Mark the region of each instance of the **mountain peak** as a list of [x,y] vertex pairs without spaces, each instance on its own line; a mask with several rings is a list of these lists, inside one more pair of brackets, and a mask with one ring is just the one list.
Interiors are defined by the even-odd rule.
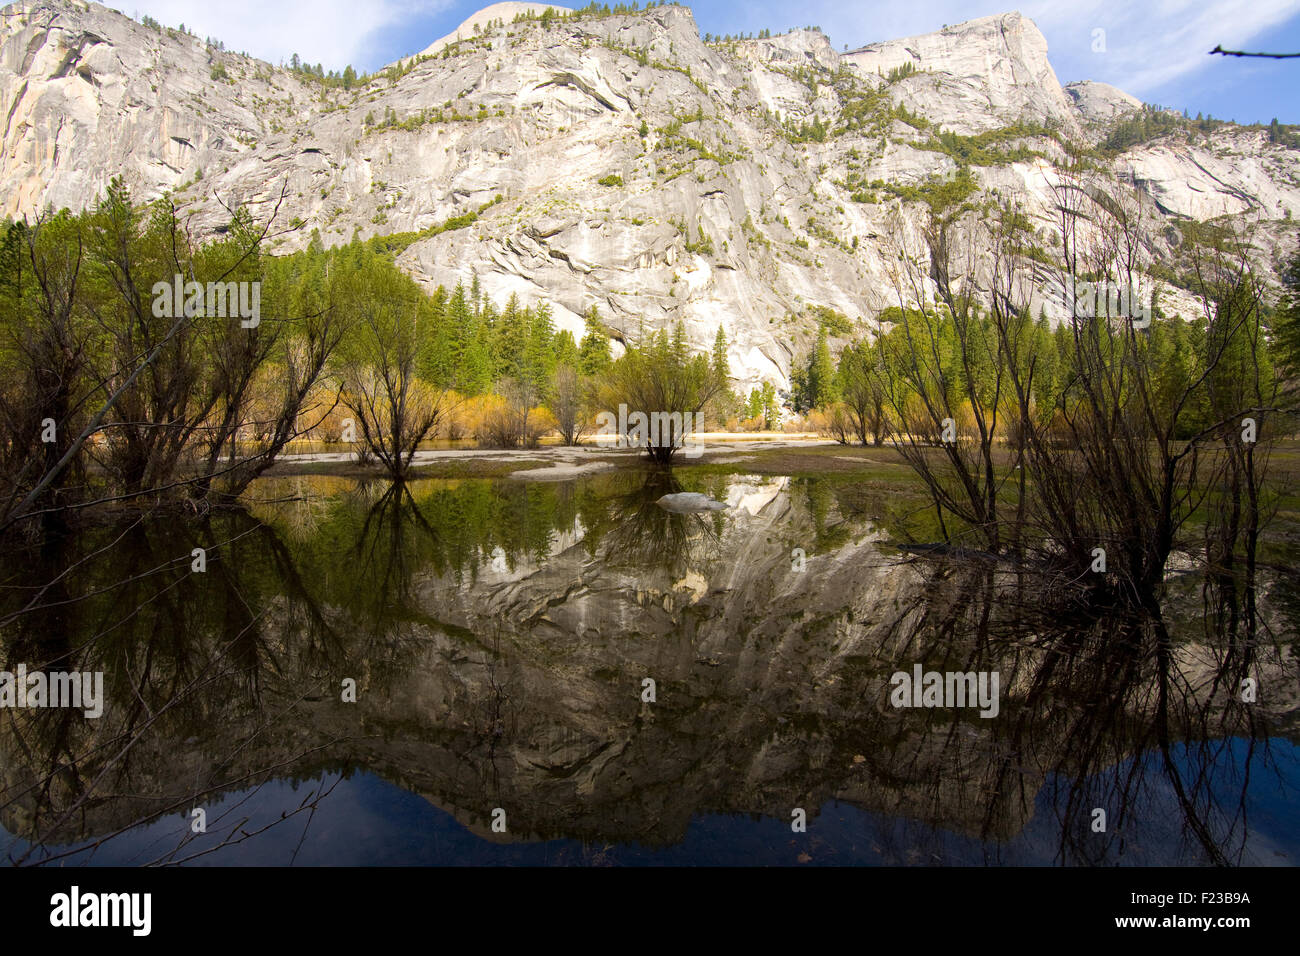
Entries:
[[1094,122],[1106,122],[1116,119],[1124,114],[1140,110],[1143,104],[1140,100],[1106,83],[1095,81],[1076,81],[1065,86],[1065,91],[1074,101],[1077,107],[1086,120]]
[[475,27],[482,28],[493,21],[500,19],[508,23],[521,14],[540,15],[547,10],[552,10],[558,13],[572,13],[572,8],[547,3],[519,2],[515,0],[492,4],[477,11],[459,25],[455,31],[439,39],[422,51],[419,55],[428,56],[440,53],[447,45],[475,36]]
[[872,43],[842,55],[842,59],[864,73],[886,75],[903,67],[944,77],[944,89],[935,93],[920,87],[933,85],[914,80],[915,89],[905,91],[904,99],[909,108],[931,115],[944,114],[961,117],[950,129],[968,135],[1024,119],[1058,124],[1071,129],[1077,121],[1072,101],[1064,92],[1049,61],[1047,41],[1033,20],[1015,11],[944,26],[937,32]]

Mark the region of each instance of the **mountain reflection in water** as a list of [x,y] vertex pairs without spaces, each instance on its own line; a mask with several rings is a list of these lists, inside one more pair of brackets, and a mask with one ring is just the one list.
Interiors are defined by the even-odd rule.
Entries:
[[[189,521],[143,517],[13,546],[0,560],[3,669],[103,670],[108,705],[98,722],[70,710],[0,710],[0,837],[12,862],[287,864],[699,864],[794,863],[1291,864],[1297,857],[1296,665],[1292,608],[1268,602],[1293,579],[1260,588],[1261,628],[1244,627],[1233,581],[1174,575],[1158,619],[1073,603],[1020,569],[907,555],[836,480],[616,473],[563,483],[486,480],[364,484],[328,478],[263,480],[249,509]],[[999,716],[983,720],[976,710],[890,707],[890,674],[919,665],[931,671],[999,672]],[[700,491],[732,506],[727,512],[675,515],[654,502],[677,491]],[[1257,681],[1257,702],[1239,700],[1243,678]],[[791,832],[796,808],[807,811],[807,833]],[[192,832],[193,809],[205,810],[207,833]],[[195,547],[207,553],[206,572],[190,570]],[[1095,809],[1106,810],[1106,832],[1093,832]],[[491,829],[496,809],[505,810],[506,833]],[[356,681],[356,703],[344,702],[344,681]],[[645,679],[654,680],[654,703],[642,700]]]

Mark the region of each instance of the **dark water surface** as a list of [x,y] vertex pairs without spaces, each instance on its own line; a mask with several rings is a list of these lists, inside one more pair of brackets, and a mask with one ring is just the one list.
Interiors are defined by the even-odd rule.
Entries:
[[[421,481],[404,487],[321,478],[263,480],[246,513],[134,518],[8,546],[0,560],[2,669],[103,671],[106,708],[98,720],[69,709],[0,709],[0,844],[14,863],[351,865],[1294,864],[1300,851],[1294,580],[1270,580],[1259,592],[1261,628],[1242,627],[1233,585],[1178,567],[1158,622],[1063,601],[1061,584],[997,565],[965,565],[901,553],[892,503],[861,499],[848,481],[617,473],[562,483],[509,480]],[[891,674],[921,669],[998,674],[997,716],[969,707],[892,707]],[[674,515],[654,504],[665,492],[700,490],[732,505],[727,512]],[[1255,682],[1256,700],[1240,700],[1245,678]],[[193,572],[194,548],[203,549],[207,570]],[[194,810],[203,810],[207,832],[193,833]]]

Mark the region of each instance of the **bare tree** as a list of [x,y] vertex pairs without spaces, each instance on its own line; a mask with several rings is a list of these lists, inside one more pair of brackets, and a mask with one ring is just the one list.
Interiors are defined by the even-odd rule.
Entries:
[[838,373],[839,389],[842,401],[831,409],[831,428],[837,430],[842,420],[862,445],[882,446],[888,428],[886,410],[887,394],[883,352],[879,347],[860,342],[847,347],[841,355]]
[[[1111,196],[1081,177],[1065,177],[1056,187],[1061,246],[1059,287],[1068,292],[1067,347],[1051,414],[1039,407],[1041,360],[1024,277],[1034,272],[1020,250],[1024,217],[1009,203],[965,224],[964,257],[952,256],[951,222],[934,216],[923,234],[925,256],[900,252],[894,276],[905,319],[887,342],[896,380],[889,400],[897,416],[913,425],[892,441],[925,482],[946,538],[973,533],[984,548],[1082,579],[1116,597],[1154,607],[1167,560],[1189,518],[1204,501],[1231,497],[1252,501],[1260,478],[1252,469],[1265,439],[1263,424],[1273,409],[1273,386],[1262,335],[1260,290],[1250,271],[1247,241],[1227,233],[1196,249],[1204,314],[1205,348],[1182,378],[1154,359],[1168,330],[1141,328],[1134,315],[1082,315],[1072,307],[1081,282],[1138,292],[1148,260],[1140,196]],[[969,438],[954,435],[960,409],[972,419]],[[925,433],[917,435],[908,403],[920,404]],[[1257,509],[1245,525],[1257,530]],[[1208,401],[1208,418],[1195,414]]]
[[391,478],[400,479],[408,473],[419,444],[431,437],[451,405],[450,395],[417,377],[417,362],[422,338],[427,334],[431,319],[428,305],[412,280],[393,271],[362,268],[344,286],[338,306],[344,310],[354,334],[343,352],[338,371],[343,384],[342,401],[354,416],[359,440],[365,450],[379,461]]
[[571,366],[563,365],[557,368],[553,379],[550,409],[554,417],[563,442],[567,446],[577,445],[593,426],[588,412],[589,404],[588,394],[589,385]]

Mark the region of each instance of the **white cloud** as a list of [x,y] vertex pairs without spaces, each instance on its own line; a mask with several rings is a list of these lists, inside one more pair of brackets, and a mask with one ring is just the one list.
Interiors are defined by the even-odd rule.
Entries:
[[[1218,44],[1237,49],[1300,12],[1299,0],[1165,0],[1147,5],[1125,5],[1092,1],[1064,4],[1045,2],[1026,5],[1023,12],[1032,18],[1049,38],[1050,56],[1063,81],[1083,78],[1104,79],[1139,97],[1214,64],[1207,52]],[[1106,53],[1091,52],[1092,31],[1099,26],[1106,31]]]
[[[368,60],[379,32],[419,18],[426,18],[450,7],[450,0],[121,0],[123,12],[136,16],[148,14],[166,26],[176,27],[183,23],[195,35],[223,40],[228,50],[242,51],[271,62],[287,61],[294,52],[313,63],[322,63],[327,70],[351,63],[359,66]],[[432,41],[433,38],[412,38],[411,51],[419,50]]]

